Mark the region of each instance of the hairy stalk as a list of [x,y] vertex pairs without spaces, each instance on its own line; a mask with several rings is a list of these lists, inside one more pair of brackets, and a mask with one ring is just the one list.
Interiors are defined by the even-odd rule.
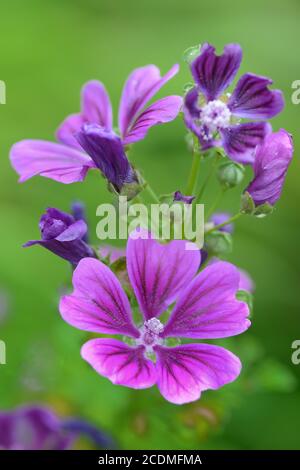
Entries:
[[201,157],[199,153],[194,146],[193,157],[191,169],[185,193],[187,195],[193,195],[197,181],[198,174],[200,166],[200,161]]
[[221,157],[219,153],[218,152],[213,162],[207,175],[205,180],[204,180],[203,184],[198,193],[195,201],[196,203],[200,203],[204,193],[213,174]]

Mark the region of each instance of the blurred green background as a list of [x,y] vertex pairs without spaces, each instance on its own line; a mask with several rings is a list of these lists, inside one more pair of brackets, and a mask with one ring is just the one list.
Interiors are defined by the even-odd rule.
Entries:
[[[300,195],[298,150],[300,143],[300,107],[291,103],[291,83],[300,77],[298,46],[300,42],[300,3],[296,0],[255,0],[251,2],[182,0],[123,1],[71,0],[12,0],[1,3],[1,38],[0,77],[7,85],[7,104],[0,107],[1,170],[0,175],[1,239],[0,284],[1,313],[0,320],[0,338],[7,344],[7,365],[0,365],[0,408],[9,408],[25,402],[46,402],[61,414],[81,416],[92,421],[111,433],[123,448],[187,448],[232,448],[236,449],[299,448],[300,396],[300,367],[291,363],[291,342],[300,338],[299,263],[298,231],[300,227],[299,199]],[[80,358],[79,349],[86,335],[61,321],[57,307],[60,291],[71,276],[67,264],[39,247],[23,250],[21,244],[38,236],[38,219],[48,205],[67,210],[75,198],[86,202],[93,235],[97,221],[95,211],[97,205],[111,199],[98,172],[91,172],[85,182],[68,186],[37,177],[20,186],[8,160],[10,145],[23,138],[53,139],[54,130],[67,114],[79,110],[79,89],[85,81],[93,78],[102,80],[109,90],[116,113],[123,82],[133,68],[151,63],[158,65],[165,73],[175,61],[181,64],[181,73],[169,83],[160,94],[182,93],[184,84],[190,80],[188,68],[182,59],[184,49],[205,41],[215,44],[219,51],[227,42],[239,42],[245,50],[241,73],[248,71],[272,77],[276,87],[284,90],[286,101],[285,111],[273,121],[274,128],[284,127],[293,134],[296,149],[282,197],[273,215],[263,220],[245,217],[236,225],[234,250],[229,260],[249,271],[256,284],[253,326],[245,335],[230,342],[230,348],[244,359],[245,367],[239,380],[221,391],[205,393],[199,403],[179,407],[166,403],[155,389],[137,392],[113,385],[98,375]],[[184,188],[181,178],[188,175],[191,159],[184,142],[185,129],[179,118],[172,123],[152,129],[145,140],[135,145],[132,157],[157,192],[165,193]],[[239,205],[238,190],[226,196],[222,207],[235,211]],[[207,193],[208,201],[215,189],[213,185]]]

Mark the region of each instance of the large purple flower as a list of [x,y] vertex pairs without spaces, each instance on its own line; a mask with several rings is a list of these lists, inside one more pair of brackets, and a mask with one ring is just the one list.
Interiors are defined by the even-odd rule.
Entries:
[[[270,130],[270,126],[265,120],[271,118],[280,112],[284,105],[283,94],[278,90],[269,90],[268,86],[273,82],[268,78],[249,73],[244,74],[239,80],[232,94],[223,94],[233,81],[239,68],[242,58],[242,50],[239,44],[229,44],[224,47],[223,55],[217,56],[215,52],[215,48],[206,42],[201,48],[200,54],[190,63],[191,71],[196,85],[186,94],[184,109],[186,125],[199,139],[201,145],[204,150],[215,146],[223,146],[227,154],[232,160],[243,163],[253,163],[253,152],[256,146],[261,143]],[[259,120],[259,122],[240,122],[241,117],[253,120]]]
[[40,245],[76,266],[82,258],[95,256],[93,249],[83,240],[87,232],[87,225],[85,221],[81,219],[76,221],[72,215],[61,211],[55,208],[48,208],[45,214],[43,214],[40,220],[39,224],[42,240],[32,240],[26,243],[23,247],[27,247],[35,245]]
[[[215,263],[197,274],[200,263],[200,250],[187,251],[185,241],[177,240],[163,245],[151,238],[143,229],[131,235],[128,241],[126,254],[128,275],[143,317],[142,323],[137,326],[133,321],[129,301],[117,278],[105,264],[91,258],[81,260],[73,275],[73,294],[62,297],[60,304],[60,312],[65,321],[82,330],[104,334],[124,335],[132,339],[130,345],[116,339],[108,338],[91,339],[83,345],[81,352],[83,358],[100,374],[108,378],[114,383],[138,389],[148,388],[156,384],[164,397],[171,402],[179,404],[197,400],[204,390],[218,388],[236,379],[240,372],[241,366],[239,359],[230,352],[221,347],[208,344],[192,343],[169,347],[168,340],[175,337],[205,339],[222,338],[240,334],[249,327],[247,304],[236,300],[236,293],[239,288],[240,276],[238,270],[232,265],[226,262]],[[176,304],[165,325],[159,318],[162,313],[167,311],[176,300]],[[155,355],[156,361],[151,360]]]
[[262,145],[258,146],[255,152],[254,171],[254,178],[249,185],[246,190],[250,195],[256,207],[267,203],[273,206],[280,197],[288,168],[293,156],[293,144],[292,139],[289,133],[283,129],[268,135]]
[[166,82],[178,72],[179,66],[175,65],[161,78],[159,69],[154,64],[136,69],[132,72],[125,84],[122,94],[119,110],[119,125],[120,137],[113,131],[112,114],[112,109],[109,97],[103,84],[95,80],[84,84],[81,95],[81,112],[67,117],[59,128],[56,135],[59,143],[55,143],[39,140],[24,140],[15,144],[11,150],[10,156],[13,167],[20,176],[19,182],[23,182],[35,175],[40,175],[66,184],[84,180],[89,168],[99,168],[104,175],[117,191],[121,190],[123,184],[136,182],[136,177],[125,155],[125,146],[143,139],[151,127],[157,124],[165,123],[175,119],[182,105],[182,99],[178,96],[170,96],[160,99],[149,106],[148,103]]

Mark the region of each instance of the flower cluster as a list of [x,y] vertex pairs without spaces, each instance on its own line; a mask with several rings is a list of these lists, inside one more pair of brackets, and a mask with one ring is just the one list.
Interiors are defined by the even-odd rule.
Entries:
[[[62,318],[76,328],[102,336],[88,340],[81,349],[81,355],[97,372],[115,384],[141,390],[156,385],[165,399],[177,405],[197,400],[203,391],[218,388],[237,379],[241,369],[240,359],[222,347],[197,341],[224,338],[240,334],[249,328],[249,306],[255,283],[246,272],[223,260],[232,248],[235,220],[244,215],[259,217],[269,214],[280,197],[288,168],[293,156],[293,140],[286,130],[273,131],[269,119],[280,113],[284,105],[282,91],[269,89],[272,80],[249,72],[241,76],[232,92],[226,91],[236,77],[242,58],[242,50],[238,44],[228,44],[219,57],[210,43],[193,49],[189,64],[194,83],[183,96],[168,96],[148,104],[153,97],[180,69],[176,64],[162,78],[157,67],[150,65],[134,70],[126,81],[121,97],[118,115],[118,132],[113,126],[111,102],[102,82],[91,81],[84,85],[81,94],[81,111],[68,116],[59,127],[56,134],[57,143],[35,140],[24,140],[13,145],[10,155],[11,162],[23,182],[37,174],[65,184],[83,181],[89,169],[99,169],[115,199],[125,194],[130,201],[137,199],[145,203],[144,192],[148,191],[155,202],[164,200],[193,208],[199,202],[205,202],[205,190],[214,174],[220,185],[220,193],[206,212],[204,247],[200,250],[195,244],[187,251],[185,241],[172,239],[160,243],[140,226],[129,235],[126,250],[105,245],[92,247],[83,204],[74,202],[71,215],[56,208],[48,208],[39,223],[41,239],[27,242],[24,246],[39,245],[71,263],[73,270],[73,292],[61,297],[59,308]],[[129,147],[144,138],[152,126],[173,121],[182,109],[187,130],[189,146],[193,154],[192,166],[186,189],[174,189],[171,195],[158,197],[130,161],[128,155]],[[243,184],[239,213],[233,215],[217,210],[224,192],[243,183],[246,164],[253,169],[252,181]],[[200,161],[212,166],[201,186],[197,187]]]

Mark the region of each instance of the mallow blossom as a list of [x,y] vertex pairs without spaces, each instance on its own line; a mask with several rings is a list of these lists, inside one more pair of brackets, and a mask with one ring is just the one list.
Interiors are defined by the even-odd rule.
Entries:
[[[99,374],[110,379],[113,383],[137,389],[142,389],[157,385],[164,398],[173,403],[180,404],[197,400],[205,389],[216,389],[236,379],[241,369],[241,363],[235,355],[222,347],[203,343],[191,343],[172,346],[168,344],[170,338],[187,338],[208,340],[228,337],[242,333],[250,326],[247,304],[236,299],[240,278],[239,272],[232,264],[225,262],[214,263],[199,273],[200,250],[186,250],[185,241],[178,239],[162,245],[151,237],[148,232],[140,229],[132,233],[128,240],[126,254],[128,275],[143,318],[140,324],[134,324],[129,301],[117,277],[103,262],[90,258],[81,260],[73,274],[74,293],[61,297],[60,312],[64,320],[78,329],[106,335],[121,335],[129,338],[128,343],[114,338],[91,339],[82,346],[81,355]],[[165,322],[160,315],[173,309]]]
[[61,421],[52,411],[44,407],[34,405],[32,406],[25,406],[9,411],[0,411],[0,449],[11,450],[62,450],[70,448],[76,438],[73,433],[67,432],[63,429]]
[[293,142],[289,133],[282,128],[278,131],[268,135],[262,145],[257,147],[255,153],[255,158],[253,167],[254,173],[254,177],[246,189],[246,191],[251,197],[256,207],[267,203],[272,206],[277,202],[280,197],[288,168],[291,162],[293,155]]
[[131,73],[124,86],[121,98],[118,115],[119,135],[113,130],[112,109],[111,103],[105,87],[101,82],[94,80],[88,82],[83,86],[81,94],[81,113],[69,115],[59,127],[56,134],[58,143],[39,140],[24,140],[15,144],[11,149],[10,156],[12,165],[20,176],[19,182],[23,182],[37,174],[67,184],[84,180],[89,169],[98,167],[117,192],[121,191],[124,184],[136,183],[137,177],[127,158],[125,151],[127,146],[144,138],[150,128],[155,125],[172,121],[179,113],[182,103],[182,98],[178,96],[170,96],[160,99],[149,105],[149,100],[178,72],[179,68],[176,64],[162,77],[158,68],[152,64],[136,69]]
[[41,216],[39,224],[41,235],[41,240],[32,240],[26,243],[23,247],[29,247],[35,245],[39,245],[47,249],[62,258],[68,261],[75,267],[82,258],[91,257],[95,256],[94,250],[84,241],[88,228],[86,222],[82,219],[77,220],[71,215],[55,208],[47,208],[46,213]]
[[48,407],[40,405],[28,405],[5,411],[0,411],[0,450],[66,450],[71,448],[75,444],[75,440],[82,436],[88,437],[98,448],[111,448],[114,444],[110,437],[89,423],[76,418],[60,418]]
[[[271,129],[266,120],[275,116],[283,109],[284,101],[281,91],[277,90],[271,90],[267,87],[272,84],[272,80],[266,77],[248,73],[241,76],[232,93],[224,93],[232,83],[238,71],[242,58],[242,50],[240,44],[229,44],[224,47],[223,53],[219,56],[215,54],[215,48],[206,42],[201,48],[199,55],[190,64],[191,72],[196,85],[188,91],[185,97],[184,107],[185,121],[187,126],[198,138],[203,150],[218,146],[222,146],[229,157],[236,162],[245,163],[250,163],[254,161],[253,153],[257,145],[261,143]],[[252,120],[250,122],[240,122],[244,118]]]

